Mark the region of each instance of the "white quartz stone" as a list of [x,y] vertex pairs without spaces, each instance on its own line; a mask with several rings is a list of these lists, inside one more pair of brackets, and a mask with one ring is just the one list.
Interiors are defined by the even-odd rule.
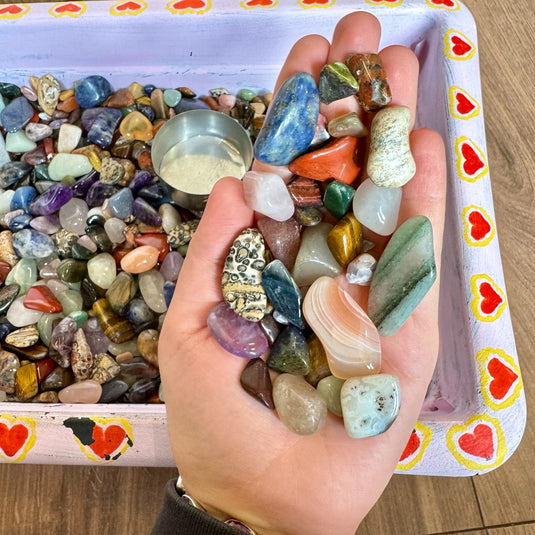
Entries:
[[347,266],[346,279],[349,283],[364,286],[370,285],[377,263],[374,257],[368,253],[364,253],[359,255]]
[[126,239],[124,232],[126,227],[126,223],[122,220],[118,218],[113,217],[105,221],[104,228],[111,242],[118,244],[123,243]]
[[92,282],[102,289],[108,289],[111,285],[116,277],[117,273],[116,263],[114,257],[108,253],[100,253],[88,261],[87,264],[88,275]]
[[39,320],[43,313],[42,311],[31,310],[24,307],[23,301],[25,296],[21,296],[14,300],[7,312],[7,320],[16,327],[24,327],[35,323]]
[[80,140],[82,135],[82,131],[80,127],[67,123],[63,123],[60,128],[59,131],[57,147],[59,153],[69,153],[76,149]]
[[73,198],[62,206],[59,211],[59,216],[60,222],[63,228],[80,236],[85,234],[86,221],[88,216],[89,209],[87,204],[83,199]]

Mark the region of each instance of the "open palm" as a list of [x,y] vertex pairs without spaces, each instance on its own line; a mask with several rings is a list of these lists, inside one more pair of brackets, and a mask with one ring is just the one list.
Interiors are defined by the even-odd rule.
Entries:
[[[223,519],[231,516],[241,519],[261,534],[351,535],[378,498],[389,480],[416,421],[434,368],[438,351],[438,283],[434,286],[396,335],[382,339],[382,372],[395,374],[400,379],[402,402],[398,417],[389,430],[380,436],[357,440],[349,437],[340,419],[330,414],[324,427],[316,435],[300,436],[289,432],[272,412],[249,396],[240,386],[239,378],[246,362],[222,349],[209,333],[206,322],[209,311],[222,300],[221,277],[225,258],[232,241],[243,229],[254,225],[254,212],[245,204],[240,180],[225,177],[216,184],[188,253],[161,333],[159,351],[160,366],[168,417],[168,427],[175,460],[188,490],[213,515]],[[411,133],[411,146],[417,167],[416,175],[404,188],[398,224],[417,214],[426,215],[433,223],[436,261],[439,265],[444,219],[445,185],[445,164],[442,140],[434,131],[419,129]],[[344,60],[348,54],[358,52],[377,52],[381,31],[378,21],[368,13],[358,12],[344,17],[337,26],[331,44],[322,37],[313,34],[302,39],[293,47],[281,72],[277,87],[294,72],[309,71],[316,79],[325,63]],[[388,76],[394,103],[409,106],[414,120],[418,74],[418,62],[412,51],[393,45],[380,52]],[[358,111],[355,99],[345,99],[319,109],[328,120],[349,111]],[[365,307],[367,289],[351,288],[354,297]]]

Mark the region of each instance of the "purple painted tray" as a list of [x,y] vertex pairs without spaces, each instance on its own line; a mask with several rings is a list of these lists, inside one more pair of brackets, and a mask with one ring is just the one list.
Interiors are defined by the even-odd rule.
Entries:
[[[384,30],[381,45],[402,44],[413,48],[421,62],[417,125],[437,129],[447,142],[449,171],[449,185],[440,303],[440,351],[437,368],[418,422],[397,467],[400,473],[459,476],[486,472],[502,464],[518,446],[524,429],[526,408],[503,277],[495,223],[486,150],[475,23],[466,7],[456,0],[194,0],[161,1],[126,0],[115,2],[64,2],[53,4],[9,4],[0,6],[0,49],[8,51],[0,60],[1,79],[25,85],[30,75],[54,74],[65,86],[88,74],[103,74],[118,89],[136,81],[165,87],[190,86],[200,92],[223,86],[234,92],[243,87],[259,90],[271,89],[291,45],[304,34],[318,33],[330,38],[340,16],[358,9],[372,11],[381,21]],[[66,464],[113,463],[117,465],[173,466],[163,405],[46,405],[6,403],[0,405],[0,460],[11,462]],[[82,444],[65,422],[75,416],[98,430],[101,438],[89,446]],[[262,39],[262,52],[257,51],[259,35]]]

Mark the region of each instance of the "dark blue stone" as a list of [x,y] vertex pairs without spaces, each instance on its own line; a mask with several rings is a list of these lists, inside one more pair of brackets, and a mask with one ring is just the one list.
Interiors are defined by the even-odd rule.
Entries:
[[0,319],[0,342],[4,342],[4,341],[8,334],[9,334],[17,329],[18,327],[13,326],[7,319],[5,316],[1,318]]
[[15,232],[29,227],[31,220],[33,219],[31,215],[24,213],[26,214],[21,214],[12,218],[8,225],[9,230]]
[[93,122],[86,138],[91,142],[103,148],[109,147],[112,141],[115,130],[122,117],[120,110],[111,108],[103,108],[102,111]]
[[288,321],[299,329],[303,329],[304,325],[302,317],[301,306],[302,299],[300,291],[284,264],[279,260],[273,260],[264,269],[262,273],[262,285],[270,302],[277,311],[288,319]]
[[171,196],[171,192],[169,186],[163,182],[159,181],[149,186],[141,188],[137,193],[138,196],[148,201],[153,207],[157,209],[163,204],[172,202]]
[[18,131],[33,117],[34,109],[30,103],[25,97],[21,96],[11,101],[0,113],[0,121],[7,132],[13,133]]
[[136,218],[140,221],[148,225],[155,226],[160,226],[162,221],[161,217],[158,212],[146,201],[139,197],[134,200],[133,205],[133,212]]
[[148,84],[144,86],[143,89],[145,96],[146,96],[150,97],[152,93],[156,88],[156,86],[152,84]]
[[133,299],[129,304],[127,309],[126,316],[129,322],[135,325],[140,325],[154,321],[155,316],[152,310],[147,305],[144,300],[140,299]]
[[5,188],[10,186],[23,179],[32,171],[33,167],[25,162],[20,161],[18,162],[8,162],[3,165],[0,169],[0,187]]
[[25,257],[37,259],[46,258],[57,252],[57,250],[52,239],[48,236],[33,229],[25,229],[13,234],[13,247],[17,255],[21,258]]
[[136,170],[133,178],[130,182],[128,186],[132,191],[135,195],[141,188],[144,188],[148,186],[152,183],[153,179],[152,175],[147,171],[140,170]]
[[91,172],[83,176],[74,183],[71,187],[72,192],[74,197],[81,198],[85,198],[90,190],[91,186],[99,180],[99,173],[93,169]]
[[21,96],[21,92],[19,87],[14,84],[6,82],[0,82],[0,95],[10,100]]
[[109,82],[103,77],[99,75],[91,75],[75,83],[75,98],[81,108],[91,108],[97,106],[110,96],[113,90]]
[[106,184],[99,181],[97,181],[90,187],[86,196],[86,201],[89,207],[101,206],[105,200],[118,191],[116,187],[110,184]]
[[183,98],[178,105],[173,108],[177,114],[187,111],[198,109],[211,109],[204,101],[196,99]]
[[126,401],[132,403],[144,403],[148,401],[150,397],[158,392],[159,385],[160,381],[157,379],[142,378],[135,382],[129,389],[125,397]]
[[119,191],[110,197],[108,203],[108,207],[115,217],[121,219],[125,219],[132,214],[133,206],[133,198],[132,191],[128,188],[124,188]]
[[176,287],[176,284],[172,282],[168,281],[167,280],[164,284],[163,289],[163,294],[167,307],[169,307]]
[[118,400],[128,390],[129,386],[125,381],[116,378],[106,383],[102,384],[102,393],[98,403],[109,403]]
[[287,165],[308,149],[314,137],[319,111],[319,96],[314,78],[308,73],[301,72],[292,76],[285,81],[275,96],[270,106],[265,120],[254,146],[254,154],[256,159],[262,162],[274,165]]
[[72,189],[65,185],[60,183],[56,183],[32,201],[29,207],[30,213],[37,216],[42,215],[49,215],[57,211],[73,197]]
[[37,193],[34,187],[30,186],[24,186],[16,189],[11,201],[10,208],[11,211],[19,209],[22,209],[26,212],[28,212],[31,201],[36,197]]
[[141,105],[136,105],[138,111],[144,115],[152,122],[154,121],[155,117],[155,113],[151,106],[143,105],[139,104]]

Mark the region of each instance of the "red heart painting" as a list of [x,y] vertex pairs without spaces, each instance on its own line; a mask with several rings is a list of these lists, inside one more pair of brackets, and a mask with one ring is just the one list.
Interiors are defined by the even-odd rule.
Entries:
[[197,10],[206,8],[206,0],[180,0],[172,4],[172,8],[177,10],[192,9]]
[[468,220],[470,224],[470,236],[476,241],[480,241],[487,237],[492,230],[492,226],[490,224],[480,211],[474,210],[469,213]]
[[493,433],[491,428],[485,424],[479,424],[474,427],[473,433],[465,433],[459,437],[458,443],[461,450],[473,456],[488,460],[492,459],[495,450],[493,440]]
[[456,7],[456,5],[454,1],[452,0],[430,0],[432,4],[439,6],[454,7]]
[[15,4],[11,4],[4,7],[0,8],[0,15],[7,14],[12,15],[16,15],[22,13],[24,10],[24,8],[20,6]]
[[323,5],[327,4],[332,0],[301,0],[302,4],[307,5]]
[[64,13],[77,13],[81,11],[82,9],[83,8],[79,5],[72,3],[65,3],[58,6],[54,9],[55,12],[59,14]]
[[8,458],[12,458],[20,452],[24,446],[28,438],[29,434],[28,428],[21,424],[16,424],[10,427],[3,423],[0,423],[0,448]]
[[479,292],[482,298],[483,298],[480,305],[480,308],[483,313],[487,315],[491,315],[503,302],[503,298],[496,291],[489,282],[482,282],[479,287]]
[[457,92],[455,96],[456,100],[456,108],[457,112],[461,115],[468,115],[477,107],[464,93]]
[[461,57],[466,55],[472,50],[472,46],[464,40],[458,35],[454,35],[451,37],[452,47],[452,52],[457,56]]
[[119,12],[134,11],[136,11],[143,8],[143,5],[139,3],[133,1],[129,1],[116,6],[115,5],[115,10]]
[[249,7],[268,7],[274,5],[275,5],[275,0],[249,0],[245,2],[245,5]]
[[89,446],[94,453],[99,457],[103,459],[108,458],[121,446],[126,436],[126,431],[121,427],[117,425],[110,425],[104,428],[98,424],[94,426],[92,436],[94,442]]
[[461,147],[461,152],[464,159],[462,166],[465,173],[469,176],[474,176],[485,167],[485,163],[477,153],[474,148],[467,143],[463,143]]
[[493,378],[489,385],[489,390],[492,396],[497,400],[502,400],[507,394],[512,386],[518,378],[518,374],[508,367],[498,358],[492,358],[487,365],[488,374]]
[[420,438],[414,429],[405,448],[399,460],[401,462],[411,456],[420,448],[421,442]]

